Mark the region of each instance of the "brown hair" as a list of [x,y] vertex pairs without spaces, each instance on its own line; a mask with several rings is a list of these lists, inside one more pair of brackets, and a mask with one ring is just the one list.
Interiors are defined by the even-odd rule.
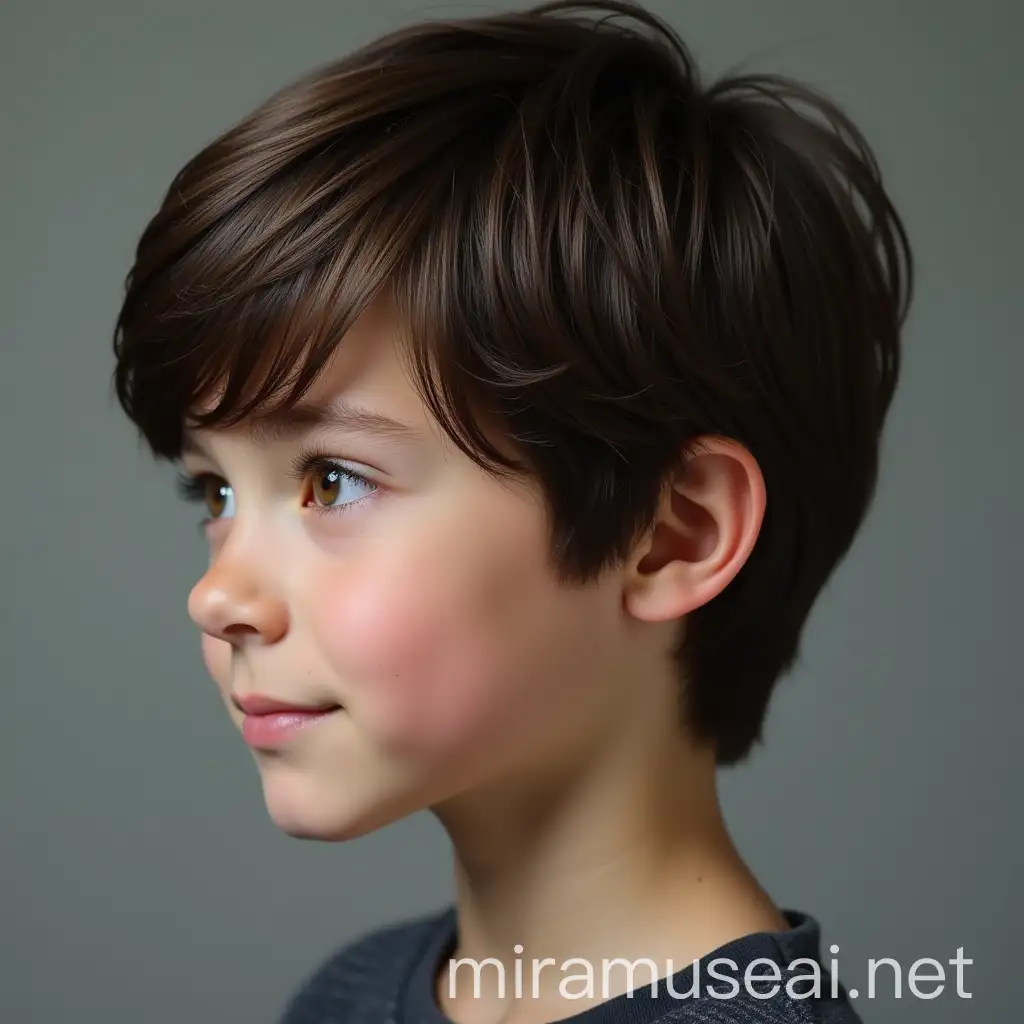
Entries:
[[[880,434],[899,374],[899,336],[910,299],[911,251],[865,139],[832,101],[783,76],[743,74],[705,86],[684,43],[661,19],[630,3],[548,3],[526,12],[422,23],[389,34],[279,92],[200,152],[178,173],[138,245],[115,335],[117,397],[158,457],[178,457],[186,418],[198,426],[225,425],[295,401],[308,389],[356,316],[387,287],[407,328],[417,389],[452,441],[488,472],[535,474],[550,503],[552,561],[564,582],[585,583],[625,556],[653,520],[668,476],[700,435],[726,436],[749,448],[764,474],[769,503],[749,562],[720,596],[693,612],[677,650],[684,721],[697,737],[714,742],[720,764],[739,762],[758,739],[773,685],[794,662],[810,606],[859,529],[875,488]],[[519,457],[497,450],[481,424],[483,415],[500,424]],[[194,412],[213,396],[220,401],[201,417]]]

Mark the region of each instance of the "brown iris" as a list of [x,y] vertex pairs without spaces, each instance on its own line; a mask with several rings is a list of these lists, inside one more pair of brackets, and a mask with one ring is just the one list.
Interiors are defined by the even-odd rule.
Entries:
[[212,518],[219,518],[223,513],[227,504],[230,490],[229,485],[223,480],[212,475],[204,478],[203,482],[204,486],[203,499]]
[[332,506],[337,500],[340,487],[342,474],[336,467],[325,467],[315,472],[312,478],[312,484],[313,496],[316,503],[325,506]]

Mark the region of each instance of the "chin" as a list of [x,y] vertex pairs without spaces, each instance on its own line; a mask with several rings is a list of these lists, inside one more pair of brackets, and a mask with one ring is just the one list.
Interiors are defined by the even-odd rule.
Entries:
[[271,819],[281,832],[293,838],[321,842],[340,843],[355,839],[374,831],[381,826],[354,820],[345,822],[314,819],[298,814],[283,814],[268,807]]
[[333,786],[316,785],[296,774],[265,769],[262,773],[264,801],[271,820],[284,833],[294,838],[331,842],[344,842],[369,834],[422,809],[418,801],[393,795],[374,794],[359,791],[339,792],[338,780],[332,780]]

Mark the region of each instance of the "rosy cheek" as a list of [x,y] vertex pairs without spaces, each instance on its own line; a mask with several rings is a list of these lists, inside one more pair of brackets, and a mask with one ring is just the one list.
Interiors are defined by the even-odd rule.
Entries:
[[360,718],[377,740],[403,753],[437,760],[483,743],[499,718],[504,687],[498,671],[500,656],[488,643],[486,624],[475,619],[469,606],[435,589],[428,592],[407,575],[404,580],[379,573],[376,582],[328,594],[318,604],[318,631],[324,650],[342,686],[350,687]]

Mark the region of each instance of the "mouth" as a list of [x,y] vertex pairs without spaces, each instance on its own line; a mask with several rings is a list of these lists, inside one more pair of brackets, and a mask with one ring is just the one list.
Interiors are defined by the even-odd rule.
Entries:
[[280,746],[308,728],[338,715],[345,710],[339,703],[301,704],[281,701],[260,695],[231,695],[232,704],[243,713],[242,734],[246,743],[254,748],[266,749]]
[[243,695],[231,694],[231,701],[238,710],[247,715],[268,715],[293,713],[297,714],[306,713],[320,713],[340,709],[341,704],[331,701],[312,703],[303,703],[280,700],[259,694],[247,694]]

